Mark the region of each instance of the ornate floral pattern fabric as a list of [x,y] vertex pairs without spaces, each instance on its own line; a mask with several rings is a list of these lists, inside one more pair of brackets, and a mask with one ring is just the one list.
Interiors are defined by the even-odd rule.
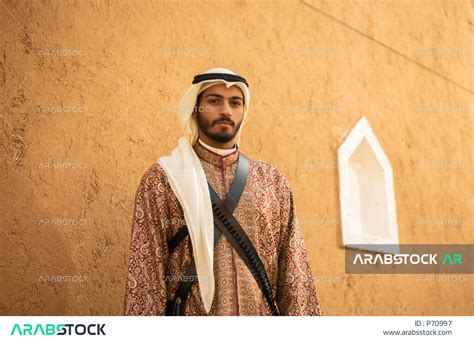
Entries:
[[[282,315],[321,315],[320,309],[305,246],[295,212],[294,198],[288,182],[277,168],[268,163],[249,158],[250,166],[248,179],[234,215],[254,245],[265,266],[279,310]],[[168,182],[165,172],[157,162],[144,174],[136,194],[128,269],[128,276],[125,298],[125,315],[165,315],[166,301],[173,298],[179,283],[192,259],[192,247],[188,236],[170,255],[167,243],[185,223],[182,209]],[[252,274],[225,237],[220,236],[214,252],[215,295],[209,315],[271,315],[270,309]],[[208,181],[221,198],[225,198],[235,174],[239,149],[229,155],[221,156],[207,149],[198,142],[193,147],[200,160]],[[198,281],[192,287],[184,309],[184,315],[207,315],[201,300]]]

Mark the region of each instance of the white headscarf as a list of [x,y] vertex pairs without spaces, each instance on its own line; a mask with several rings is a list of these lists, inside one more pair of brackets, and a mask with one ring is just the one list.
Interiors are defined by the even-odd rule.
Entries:
[[172,189],[182,206],[191,241],[201,296],[206,312],[210,311],[215,290],[213,266],[214,244],[214,232],[213,215],[209,191],[205,174],[200,161],[193,148],[194,144],[198,138],[198,126],[197,119],[192,116],[196,102],[199,93],[216,84],[225,84],[227,88],[236,85],[242,90],[244,98],[244,113],[241,126],[237,134],[237,146],[239,143],[243,125],[248,112],[250,97],[248,86],[244,81],[238,81],[230,75],[238,76],[230,70],[222,68],[213,68],[200,75],[214,74],[215,78],[204,77],[203,81],[193,84],[184,95],[179,103],[178,110],[178,117],[184,136],[179,138],[177,147],[172,151],[171,156],[161,157],[158,161],[165,171]]

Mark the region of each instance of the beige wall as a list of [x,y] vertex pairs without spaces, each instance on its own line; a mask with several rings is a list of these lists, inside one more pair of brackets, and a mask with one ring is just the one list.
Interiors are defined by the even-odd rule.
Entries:
[[[338,179],[336,164],[337,149],[348,132],[363,114],[367,117],[393,166],[400,243],[473,243],[472,113],[472,8],[468,1],[214,1],[197,2],[185,1],[0,1],[0,70],[2,130],[0,265],[0,315],[119,315],[122,311],[134,194],[142,173],[159,157],[170,152],[180,135],[173,108],[195,74],[215,66],[227,67],[248,78],[252,97],[250,114],[243,133],[241,147],[247,155],[273,163],[286,175],[292,185],[324,315],[473,315],[473,276],[429,281],[417,275],[345,275],[339,214]],[[81,276],[82,281],[46,282],[44,276]],[[77,168],[48,168],[48,163],[78,162]],[[423,168],[420,163],[449,163],[450,168]],[[59,225],[47,220],[72,219],[71,224]],[[458,224],[442,224],[435,219],[458,219]],[[63,113],[51,112],[50,107],[65,106]]]

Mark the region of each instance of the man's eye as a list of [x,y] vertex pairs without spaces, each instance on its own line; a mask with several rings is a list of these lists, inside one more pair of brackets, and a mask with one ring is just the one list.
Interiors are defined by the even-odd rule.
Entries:
[[232,101],[231,103],[232,105],[237,107],[241,106],[241,102],[239,101]]
[[218,104],[218,101],[220,100],[216,99],[211,99],[207,102],[214,105]]

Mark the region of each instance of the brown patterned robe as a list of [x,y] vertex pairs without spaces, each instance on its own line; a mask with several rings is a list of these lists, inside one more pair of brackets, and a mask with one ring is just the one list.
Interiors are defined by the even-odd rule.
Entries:
[[[250,166],[248,179],[234,215],[250,238],[265,266],[279,310],[282,315],[320,315],[320,310],[305,246],[295,214],[294,199],[288,182],[278,169],[270,164],[249,158]],[[168,242],[185,223],[182,209],[168,182],[165,172],[157,162],[143,176],[136,195],[125,300],[125,315],[164,315],[167,300],[173,298],[180,280],[192,259],[192,251],[189,236],[169,255]],[[209,315],[272,315],[268,304],[250,271],[223,235],[219,239],[214,251],[215,294]],[[193,147],[199,157],[208,181],[221,198],[225,198],[235,174],[239,149],[229,155],[221,156],[207,149],[198,142]],[[184,315],[207,315],[200,296],[199,285],[197,281],[192,287],[184,309]]]

